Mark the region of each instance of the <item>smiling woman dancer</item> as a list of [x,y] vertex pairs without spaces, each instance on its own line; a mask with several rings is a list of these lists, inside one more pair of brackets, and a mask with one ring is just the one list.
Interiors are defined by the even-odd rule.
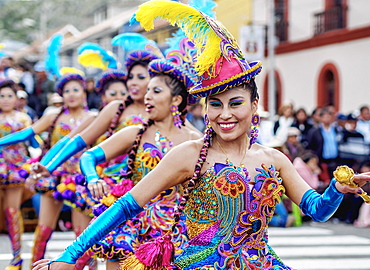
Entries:
[[[172,265],[182,269],[292,269],[283,263],[268,244],[267,228],[275,207],[283,192],[307,214],[317,221],[325,221],[332,215],[339,205],[345,192],[357,192],[359,188],[351,188],[333,180],[322,196],[311,189],[296,171],[291,163],[282,153],[255,143],[258,123],[257,109],[258,105],[258,96],[254,78],[261,70],[260,62],[246,63],[235,40],[220,23],[190,7],[176,2],[160,0],[153,0],[140,6],[136,18],[147,30],[151,28],[154,17],[166,18],[182,27],[190,38],[193,38],[199,48],[198,67],[202,81],[189,92],[206,98],[207,111],[209,123],[204,139],[186,142],[172,149],[157,166],[129,192],[120,198],[85,230],[81,236],[58,257],[52,261],[44,260],[35,264],[34,270],[47,270],[72,269],[76,258],[108,232],[122,222],[141,212],[148,201],[162,191],[175,185],[187,183],[183,198],[179,205],[179,212],[185,216],[190,241]],[[126,269],[160,269],[169,265],[173,250],[167,233],[160,241],[145,244],[138,252],[136,265]],[[370,174],[360,174],[353,177],[360,186],[370,180]],[[173,230],[177,228],[176,224],[180,219],[180,214],[176,214]]]
[[[12,145],[24,141],[28,140],[37,134],[47,131],[48,137],[44,147],[44,153],[53,145],[62,140],[65,135],[85,121],[90,121],[95,115],[86,110],[81,104],[85,103],[86,96],[85,89],[85,80],[80,74],[68,74],[60,78],[57,84],[57,89],[60,95],[63,95],[64,101],[64,108],[58,113],[51,113],[44,116],[29,127],[21,131],[10,134],[0,139],[0,146]],[[35,243],[37,244],[33,250],[33,261],[43,258],[44,249],[53,229],[56,225],[57,219],[63,203],[54,199],[51,195],[56,188],[58,177],[54,176],[44,179],[34,186],[38,192],[43,193],[41,200],[41,206],[39,222],[35,232]],[[70,166],[61,170],[59,176],[62,177],[72,172],[76,172],[74,166]],[[45,240],[41,242],[36,242],[41,239]]]

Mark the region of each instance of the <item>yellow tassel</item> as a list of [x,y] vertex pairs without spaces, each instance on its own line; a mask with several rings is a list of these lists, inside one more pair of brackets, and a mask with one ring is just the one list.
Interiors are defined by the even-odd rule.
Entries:
[[74,192],[76,191],[76,185],[72,183],[68,183],[70,184],[67,184],[66,188]]
[[31,164],[25,163],[22,165],[22,168],[28,172],[29,174],[31,171]]
[[63,183],[62,183],[57,186],[57,190],[61,193],[65,191],[67,188],[67,186]]
[[120,268],[118,269],[125,270],[155,270],[143,264],[137,259],[135,255],[132,255],[125,259],[124,260],[119,262]]
[[[176,25],[182,29],[187,37],[194,42],[197,48],[196,67],[200,75],[207,71],[217,60],[221,55],[221,49],[220,45],[221,39],[213,30],[202,14],[194,8],[174,1],[160,0],[153,0],[140,5],[135,17],[146,31],[148,31],[154,28],[154,19],[159,18],[168,20],[171,25]],[[226,29],[221,29],[228,33],[231,36]],[[219,26],[223,25],[218,22]],[[231,38],[235,40],[232,36]]]
[[99,201],[108,207],[110,207],[117,199],[116,197],[111,194],[107,195],[109,196],[105,196]]

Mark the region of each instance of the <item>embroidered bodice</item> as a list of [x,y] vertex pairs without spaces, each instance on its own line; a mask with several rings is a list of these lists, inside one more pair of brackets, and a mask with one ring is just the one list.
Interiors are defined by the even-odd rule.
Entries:
[[213,167],[208,169],[197,183],[188,201],[184,211],[188,233],[190,239],[188,246],[175,263],[182,269],[291,269],[283,264],[268,245],[268,239],[267,230],[269,221],[273,216],[275,205],[279,202],[284,189],[281,178],[273,165],[269,168],[264,165],[256,169],[257,173],[252,182],[248,183],[248,173],[225,164],[216,163]]

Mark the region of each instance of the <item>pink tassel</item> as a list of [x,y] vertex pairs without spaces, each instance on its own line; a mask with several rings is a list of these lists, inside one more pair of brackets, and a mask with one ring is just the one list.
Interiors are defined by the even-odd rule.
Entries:
[[171,264],[173,260],[174,254],[174,245],[171,240],[171,235],[166,235],[163,237],[154,239],[150,241],[139,246],[135,252],[135,256],[145,265],[153,269],[157,269]]

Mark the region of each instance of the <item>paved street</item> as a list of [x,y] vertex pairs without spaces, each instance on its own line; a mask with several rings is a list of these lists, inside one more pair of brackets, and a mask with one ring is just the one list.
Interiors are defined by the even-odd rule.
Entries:
[[[303,227],[285,228],[269,228],[269,234],[270,244],[285,263],[290,266],[300,270],[363,270],[365,269],[370,270],[370,228],[364,229],[355,228],[354,226],[343,224],[335,224],[330,222],[322,224],[312,223],[305,223]],[[50,258],[61,252],[74,238],[74,234],[70,232],[63,233],[57,231],[53,236],[47,250],[47,257]],[[0,269],[4,269],[11,258],[10,249],[10,244],[7,235],[0,235]],[[30,233],[23,234],[23,251],[22,256],[25,262],[22,270],[28,270],[29,261],[33,235]],[[105,269],[104,264],[100,262],[99,270]]]

